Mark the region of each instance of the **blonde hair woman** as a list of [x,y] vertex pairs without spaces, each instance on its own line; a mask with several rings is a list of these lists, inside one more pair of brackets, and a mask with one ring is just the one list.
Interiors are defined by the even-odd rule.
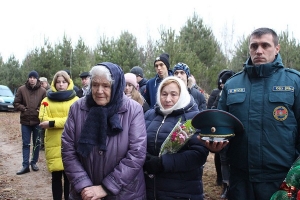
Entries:
[[126,84],[124,92],[128,97],[136,101],[141,105],[142,105],[144,113],[148,110],[149,110],[149,106],[147,102],[145,101],[144,97],[140,94],[139,89],[139,84],[138,84],[136,79],[136,75],[132,73],[128,73],[124,74]]
[[[68,199],[69,193],[69,182],[64,171],[61,154],[61,138],[65,123],[66,122],[70,107],[78,98],[75,91],[73,90],[74,84],[67,72],[63,71],[58,71],[54,76],[53,80],[51,84],[51,90],[47,92],[47,96],[42,100],[42,104],[40,107],[39,117],[41,121],[40,126],[45,129],[46,129],[44,142],[46,159],[47,166],[52,175],[52,192],[54,200],[61,200],[63,191],[64,189],[64,200]],[[62,185],[62,177],[64,177],[64,188]],[[46,104],[43,102],[47,102],[46,106],[42,106]]]

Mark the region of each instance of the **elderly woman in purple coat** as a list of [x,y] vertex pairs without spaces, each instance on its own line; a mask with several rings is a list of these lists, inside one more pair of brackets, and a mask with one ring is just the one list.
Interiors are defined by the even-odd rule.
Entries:
[[73,104],[70,110],[69,114],[62,137],[62,153],[64,168],[71,185],[69,199],[97,200],[99,199],[112,200],[123,200],[127,199],[142,200],[146,200],[145,183],[142,167],[144,163],[146,155],[146,131],[143,111],[142,106],[135,101],[128,98],[124,93],[125,83],[123,71],[118,65],[108,62],[104,62],[93,67],[90,72],[91,78],[90,89],[90,93]]

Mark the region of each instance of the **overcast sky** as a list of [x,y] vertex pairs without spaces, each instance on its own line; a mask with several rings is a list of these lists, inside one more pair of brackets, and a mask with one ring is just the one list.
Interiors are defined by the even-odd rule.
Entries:
[[21,63],[27,53],[35,48],[43,45],[44,38],[47,38],[53,45],[62,40],[64,33],[75,44],[81,36],[84,42],[89,46],[93,48],[99,42],[99,38],[104,35],[109,38],[118,38],[122,31],[127,31],[135,36],[138,40],[138,44],[144,45],[149,35],[153,39],[159,39],[159,29],[162,27],[175,29],[177,31],[186,24],[187,19],[192,17],[194,12],[202,19],[206,25],[212,29],[214,34],[219,42],[223,43],[224,39],[221,34],[228,32],[230,35],[232,27],[234,31],[234,41],[251,33],[254,29],[262,26],[272,28],[278,33],[288,30],[299,42],[300,38],[300,17],[298,4],[296,0],[281,1],[275,0],[254,0],[250,1],[236,0],[187,0],[183,1],[171,0],[150,0],[146,1],[140,0],[87,0],[83,1],[75,0],[53,0],[49,1],[41,0],[4,0],[0,2],[0,20],[1,24],[0,37],[0,52],[5,62],[13,54]]

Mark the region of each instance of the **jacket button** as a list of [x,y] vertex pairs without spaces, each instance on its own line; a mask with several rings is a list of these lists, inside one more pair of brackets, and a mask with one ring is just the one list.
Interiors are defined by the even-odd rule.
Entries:
[[99,151],[99,154],[102,155],[103,153],[103,151]]

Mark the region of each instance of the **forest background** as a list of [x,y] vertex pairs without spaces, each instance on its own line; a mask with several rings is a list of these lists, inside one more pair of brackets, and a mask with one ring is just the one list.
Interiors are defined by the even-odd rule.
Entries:
[[[170,55],[170,66],[171,70],[175,64],[179,62],[183,62],[187,64],[195,78],[197,83],[202,89],[208,93],[217,86],[217,77],[220,71],[224,69],[229,69],[237,72],[242,70],[243,64],[249,56],[248,47],[249,36],[244,36],[236,42],[232,48],[233,34],[229,31],[225,30],[224,41],[221,42],[217,40],[211,28],[205,25],[204,21],[195,12],[181,28],[178,35],[173,28],[160,28],[160,39],[154,40],[149,36],[146,45],[139,45],[136,36],[127,31],[121,31],[119,38],[110,38],[105,35],[99,35],[99,43],[93,48],[86,45],[82,38],[74,42],[67,35],[63,35],[61,41],[55,44],[51,43],[45,38],[43,46],[36,47],[27,53],[24,60],[20,61],[12,54],[5,62],[0,54],[0,84],[9,86],[13,92],[27,80],[28,73],[32,70],[36,70],[40,76],[47,77],[50,84],[55,73],[60,70],[70,70],[71,77],[76,85],[81,86],[80,81],[79,74],[85,71],[89,71],[91,67],[98,63],[108,61],[120,65],[125,73],[129,72],[133,66],[139,66],[143,68],[145,77],[149,79],[155,76],[155,72],[153,63],[156,57],[165,52]],[[299,42],[286,31],[278,33],[281,47],[280,53],[282,57],[285,67],[300,70],[300,49]]]

